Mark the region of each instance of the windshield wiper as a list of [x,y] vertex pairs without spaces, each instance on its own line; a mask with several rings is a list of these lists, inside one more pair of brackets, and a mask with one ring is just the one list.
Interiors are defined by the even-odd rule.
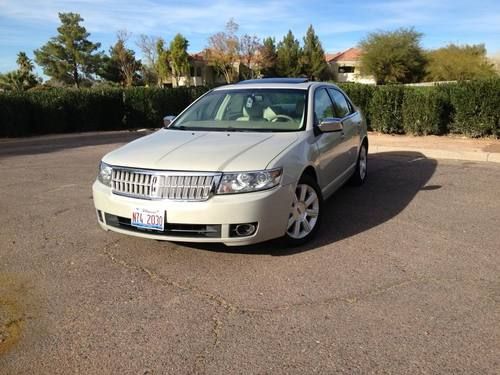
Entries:
[[183,125],[178,125],[176,126],[167,128],[167,129],[180,130],[194,131],[199,130],[204,130],[203,128],[195,127],[187,127]]
[[223,128],[221,129],[222,131],[235,132],[244,132],[253,131],[250,129],[242,128],[228,127],[227,128]]

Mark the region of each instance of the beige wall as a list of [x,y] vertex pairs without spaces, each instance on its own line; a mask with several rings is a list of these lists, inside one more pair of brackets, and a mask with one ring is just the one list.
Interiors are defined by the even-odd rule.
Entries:
[[[343,61],[330,62],[329,64],[334,72],[337,82],[353,82],[367,84],[374,84],[376,83],[375,79],[371,76],[365,76],[361,75],[359,67],[359,61],[352,61],[347,60]],[[354,67],[354,72],[350,73],[339,73],[339,67]]]

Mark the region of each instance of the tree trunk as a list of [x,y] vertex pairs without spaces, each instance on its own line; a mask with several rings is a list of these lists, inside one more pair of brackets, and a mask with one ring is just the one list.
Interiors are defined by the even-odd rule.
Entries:
[[80,88],[79,81],[78,69],[76,63],[73,68],[73,78],[74,80],[75,86],[78,90]]
[[228,69],[224,69],[224,73],[223,71],[226,81],[226,83],[229,84],[231,83],[231,79],[230,72]]

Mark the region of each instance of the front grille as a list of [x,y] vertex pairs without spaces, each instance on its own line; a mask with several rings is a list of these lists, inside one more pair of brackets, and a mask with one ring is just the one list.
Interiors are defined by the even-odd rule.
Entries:
[[176,200],[199,201],[208,199],[215,188],[220,179],[221,173],[185,172],[155,171],[123,168],[113,168],[112,179],[112,185],[113,193],[141,199],[163,199]]
[[105,213],[106,224],[110,226],[136,232],[140,232],[163,236],[200,238],[221,238],[221,224],[185,224],[165,223],[164,231],[160,231],[144,229],[132,226],[130,219]]

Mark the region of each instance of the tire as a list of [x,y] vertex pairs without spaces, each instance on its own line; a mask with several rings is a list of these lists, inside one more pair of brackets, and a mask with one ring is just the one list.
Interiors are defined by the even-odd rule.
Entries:
[[361,186],[365,181],[367,177],[368,155],[367,146],[365,142],[361,146],[359,152],[355,171],[353,175],[350,180],[351,185],[357,186]]
[[287,230],[285,237],[286,244],[293,247],[301,245],[311,240],[316,234],[321,224],[323,205],[323,200],[320,188],[314,178],[308,175],[303,175],[297,185],[294,198],[291,209]]

